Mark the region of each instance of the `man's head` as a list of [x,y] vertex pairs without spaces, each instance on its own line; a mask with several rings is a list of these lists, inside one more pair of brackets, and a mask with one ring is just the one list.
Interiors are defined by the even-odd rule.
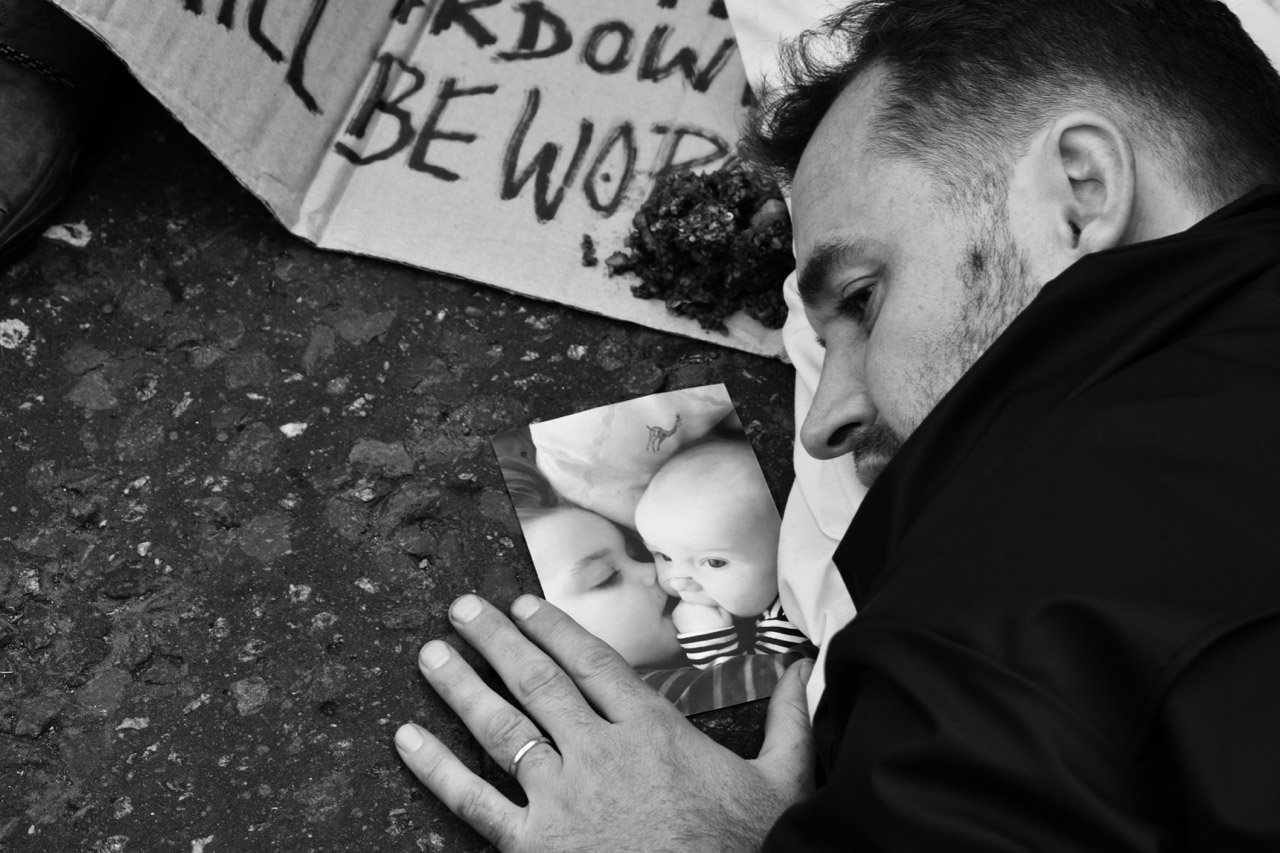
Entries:
[[827,349],[821,381],[801,436],[807,450],[821,459],[855,451],[863,481],[870,482],[891,453],[1047,282],[1084,254],[1175,233],[1256,185],[1280,180],[1280,79],[1225,6],[1207,0],[862,0],[789,48],[781,88],[763,100],[744,145],[749,155],[791,185],[800,286],[809,318]]
[[780,520],[766,484],[746,440],[718,440],[688,447],[670,458],[654,476],[636,508],[636,527],[655,559],[659,581],[684,600],[705,605],[716,605],[738,617],[760,615],[777,597],[776,562]]

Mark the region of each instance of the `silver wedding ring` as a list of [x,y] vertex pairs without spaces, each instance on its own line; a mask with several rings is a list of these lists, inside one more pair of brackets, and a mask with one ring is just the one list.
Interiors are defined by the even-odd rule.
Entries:
[[536,746],[543,744],[554,747],[551,740],[543,736],[539,736],[530,740],[518,749],[509,765],[509,774],[514,777],[517,771],[518,766],[522,759]]

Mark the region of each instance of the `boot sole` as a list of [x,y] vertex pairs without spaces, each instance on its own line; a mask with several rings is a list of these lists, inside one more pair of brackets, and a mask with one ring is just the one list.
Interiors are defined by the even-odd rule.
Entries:
[[12,217],[9,223],[0,233],[0,267],[6,266],[14,260],[31,249],[45,229],[51,224],[55,214],[68,194],[72,183],[72,177],[79,153],[78,146],[69,151],[64,157],[50,166],[37,189],[28,200]]

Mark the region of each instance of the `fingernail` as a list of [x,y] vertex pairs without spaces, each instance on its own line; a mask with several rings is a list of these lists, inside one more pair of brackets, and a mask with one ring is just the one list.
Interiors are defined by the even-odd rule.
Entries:
[[511,612],[514,617],[521,620],[529,619],[541,606],[541,600],[535,596],[531,595],[524,595],[517,599],[512,605]]
[[814,661],[811,659],[803,659],[800,664],[800,670],[799,674],[802,684],[807,685],[814,667]]
[[420,733],[415,726],[408,724],[404,724],[398,729],[395,736],[395,742],[398,748],[402,751],[408,753],[416,752],[422,745],[424,741]]
[[451,614],[454,619],[459,622],[465,622],[469,621],[479,614],[482,608],[482,604],[480,600],[477,596],[468,594],[461,597],[454,602],[451,608]]
[[430,641],[420,651],[420,660],[423,666],[432,670],[439,669],[450,657],[449,645],[441,641]]

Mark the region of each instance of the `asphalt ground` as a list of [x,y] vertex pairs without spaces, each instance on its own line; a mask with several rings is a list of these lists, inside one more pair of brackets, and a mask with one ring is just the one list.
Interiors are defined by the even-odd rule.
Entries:
[[[316,250],[293,236],[132,80],[121,74],[108,91],[60,223],[83,223],[84,246],[46,238],[0,274],[0,847],[8,851],[475,851],[488,846],[418,786],[394,755],[392,733],[406,719],[426,723],[486,778],[518,797],[504,771],[482,755],[453,713],[422,683],[413,661],[424,640],[453,635],[445,610],[457,595],[476,590],[502,606],[537,586],[487,438],[507,428],[661,390],[724,382],[731,392],[779,504],[790,484],[790,368],[783,364],[384,262]],[[746,757],[758,750],[765,705],[759,702],[694,718],[698,727]]]

